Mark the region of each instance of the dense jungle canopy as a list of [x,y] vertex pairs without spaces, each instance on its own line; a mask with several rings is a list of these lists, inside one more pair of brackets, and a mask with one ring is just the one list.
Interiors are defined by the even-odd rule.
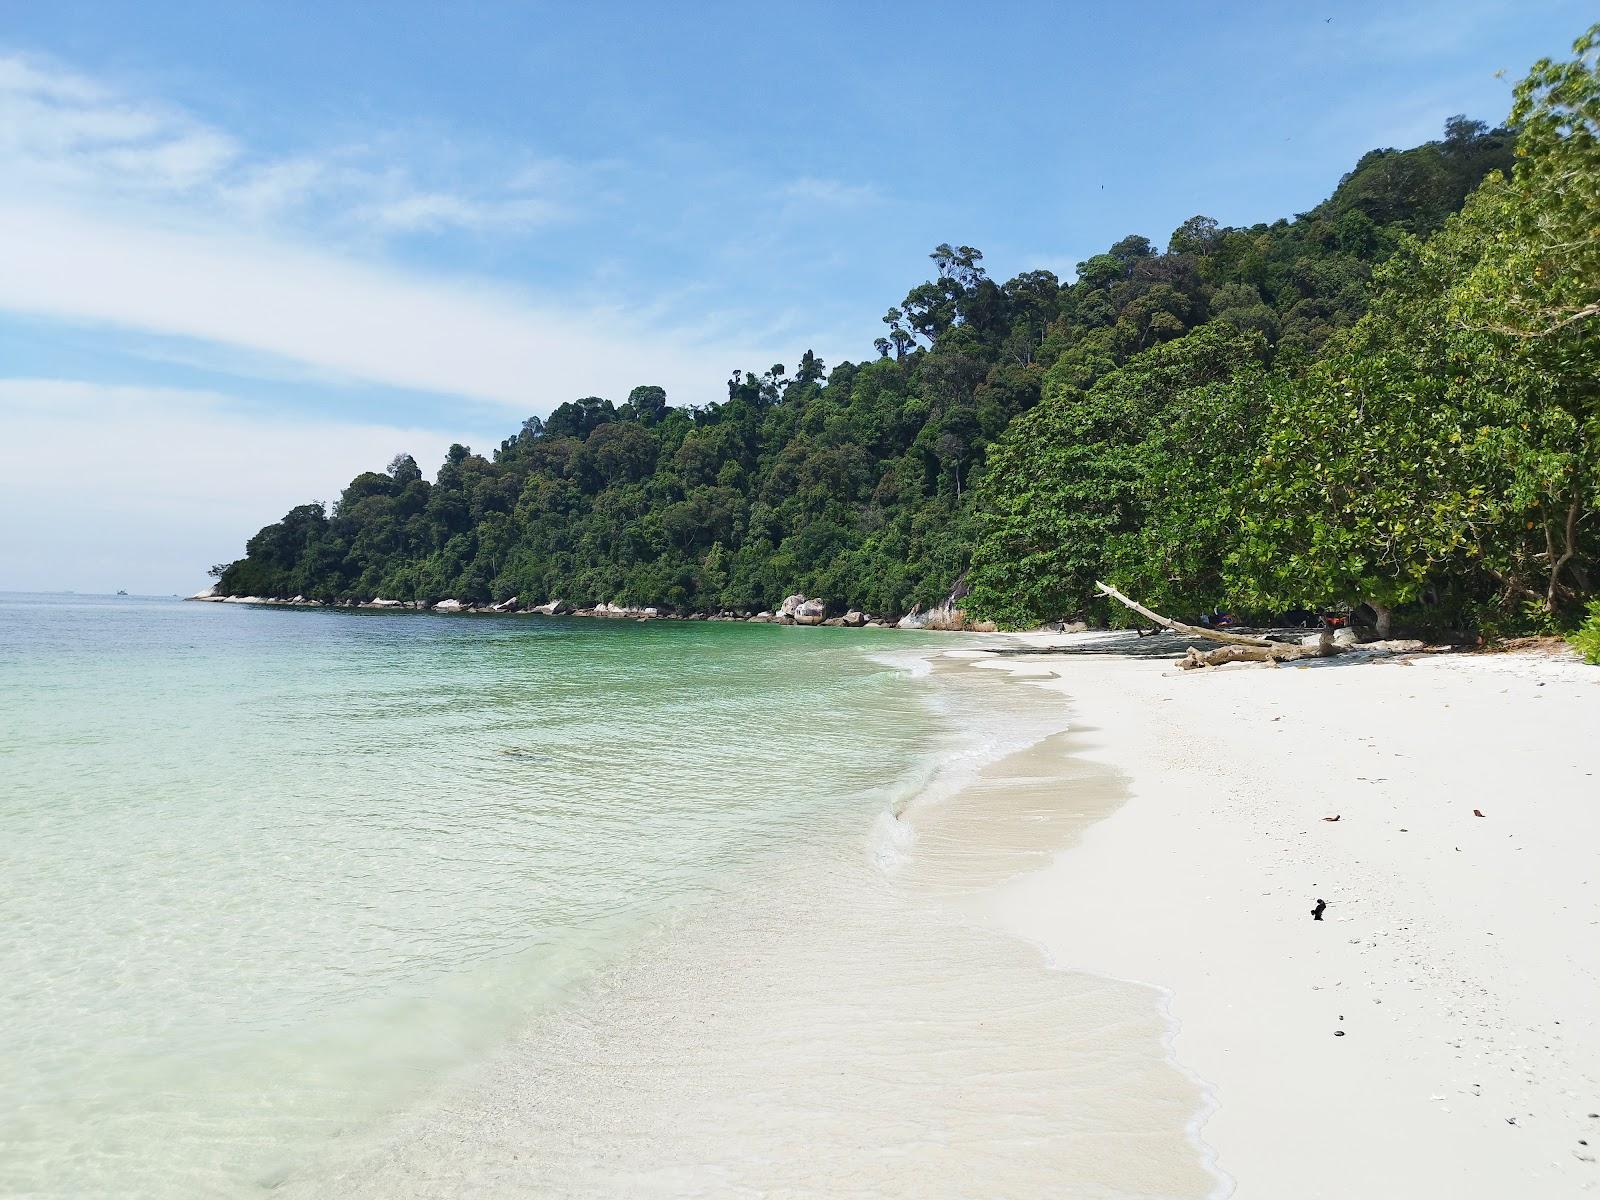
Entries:
[[1015,626],[1071,615],[1119,619],[1092,590],[1101,577],[1167,611],[1196,613],[1221,605],[1249,614],[1366,603],[1435,627],[1505,629],[1570,625],[1595,591],[1600,499],[1600,79],[1595,71],[1600,25],[1576,43],[1573,60],[1534,65],[1503,127],[1452,117],[1439,139],[1411,149],[1370,151],[1311,212],[1244,228],[1196,215],[1159,245],[1133,234],[1079,264],[1071,282],[1039,269],[996,281],[972,246],[938,246],[931,276],[886,313],[870,358],[827,366],[807,350],[794,366],[735,372],[720,403],[677,408],[659,386],[638,386],[623,401],[585,396],[530,420],[486,456],[455,445],[431,482],[408,455],[354,478],[330,507],[308,502],[249,539],[245,558],[217,569],[226,594],[366,598],[615,602],[700,611],[765,609],[792,591],[886,616],[937,602],[961,584],[969,612]]

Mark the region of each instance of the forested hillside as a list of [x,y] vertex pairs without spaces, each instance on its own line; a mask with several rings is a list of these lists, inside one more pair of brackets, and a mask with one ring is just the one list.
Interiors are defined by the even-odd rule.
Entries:
[[1242,229],[1197,215],[1159,246],[1135,234],[1079,264],[1070,283],[1042,270],[993,281],[975,248],[939,246],[933,274],[887,313],[871,359],[826,366],[807,351],[795,366],[735,374],[721,403],[675,408],[660,387],[639,386],[621,403],[590,396],[528,421],[487,458],[455,445],[431,484],[408,455],[353,480],[330,509],[307,503],[258,533],[219,578],[224,593],[305,597],[615,602],[702,611],[764,609],[792,591],[888,616],[933,603],[967,580],[971,611],[1010,624],[1102,612],[1091,592],[1096,576],[1177,612],[1337,605],[1409,606],[1433,624],[1553,624],[1571,618],[1593,588],[1597,486],[1597,323],[1600,318],[1600,99],[1591,33],[1570,63],[1539,63],[1520,87],[1507,129],[1454,117],[1439,140],[1409,150],[1369,152],[1310,213]]

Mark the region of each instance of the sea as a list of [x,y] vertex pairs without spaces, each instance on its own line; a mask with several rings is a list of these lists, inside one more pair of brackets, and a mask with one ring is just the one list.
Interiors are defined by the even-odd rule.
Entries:
[[[942,652],[973,640],[899,631],[271,608],[157,598],[0,594],[0,1195],[57,1197],[1007,1195],[1073,1177],[1083,1196],[1205,1195],[1210,1183],[1184,1134],[1199,1100],[1160,1049],[1167,1030],[1150,989],[1061,971],[980,917],[982,890],[1039,860],[1029,839],[1081,805],[1037,757],[1070,758],[1069,723],[1059,696],[940,666]],[[975,810],[1005,763],[1027,803]],[[1141,1160],[1133,1176],[1106,1163]]]

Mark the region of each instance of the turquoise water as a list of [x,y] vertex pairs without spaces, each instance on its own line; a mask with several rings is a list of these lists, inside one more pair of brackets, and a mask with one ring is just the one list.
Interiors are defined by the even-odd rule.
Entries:
[[923,776],[947,729],[908,674],[874,656],[932,640],[897,633],[697,623],[546,620],[268,609],[144,599],[0,595],[0,1181],[0,1193],[139,1196],[258,1195],[329,1144],[405,1108],[451,1071],[480,1058],[690,912],[803,846],[855,834]]

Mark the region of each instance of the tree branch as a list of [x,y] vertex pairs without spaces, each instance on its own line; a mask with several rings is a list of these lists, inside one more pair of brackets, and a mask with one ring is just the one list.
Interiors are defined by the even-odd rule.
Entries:
[[1102,594],[1115,600],[1156,624],[1173,632],[1226,644],[1263,648],[1278,645],[1265,639],[1227,633],[1212,629],[1188,625],[1160,615],[1126,596],[1117,589],[1101,581],[1096,581],[1096,589]]
[[1462,329],[1484,331],[1524,339],[1536,339],[1549,336],[1572,324],[1591,317],[1600,316],[1600,303],[1588,305],[1541,329],[1527,329],[1496,324],[1474,325],[1468,322],[1462,324]]
[[1279,642],[1188,625],[1163,616],[1126,596],[1110,585],[1096,580],[1097,590],[1169,631],[1200,639],[1221,643],[1221,648],[1205,653],[1191,647],[1178,666],[1188,669],[1239,661],[1252,661],[1278,663],[1313,657],[1326,657],[1339,653],[1340,648],[1333,643],[1331,627],[1325,627],[1317,643],[1312,646]]

